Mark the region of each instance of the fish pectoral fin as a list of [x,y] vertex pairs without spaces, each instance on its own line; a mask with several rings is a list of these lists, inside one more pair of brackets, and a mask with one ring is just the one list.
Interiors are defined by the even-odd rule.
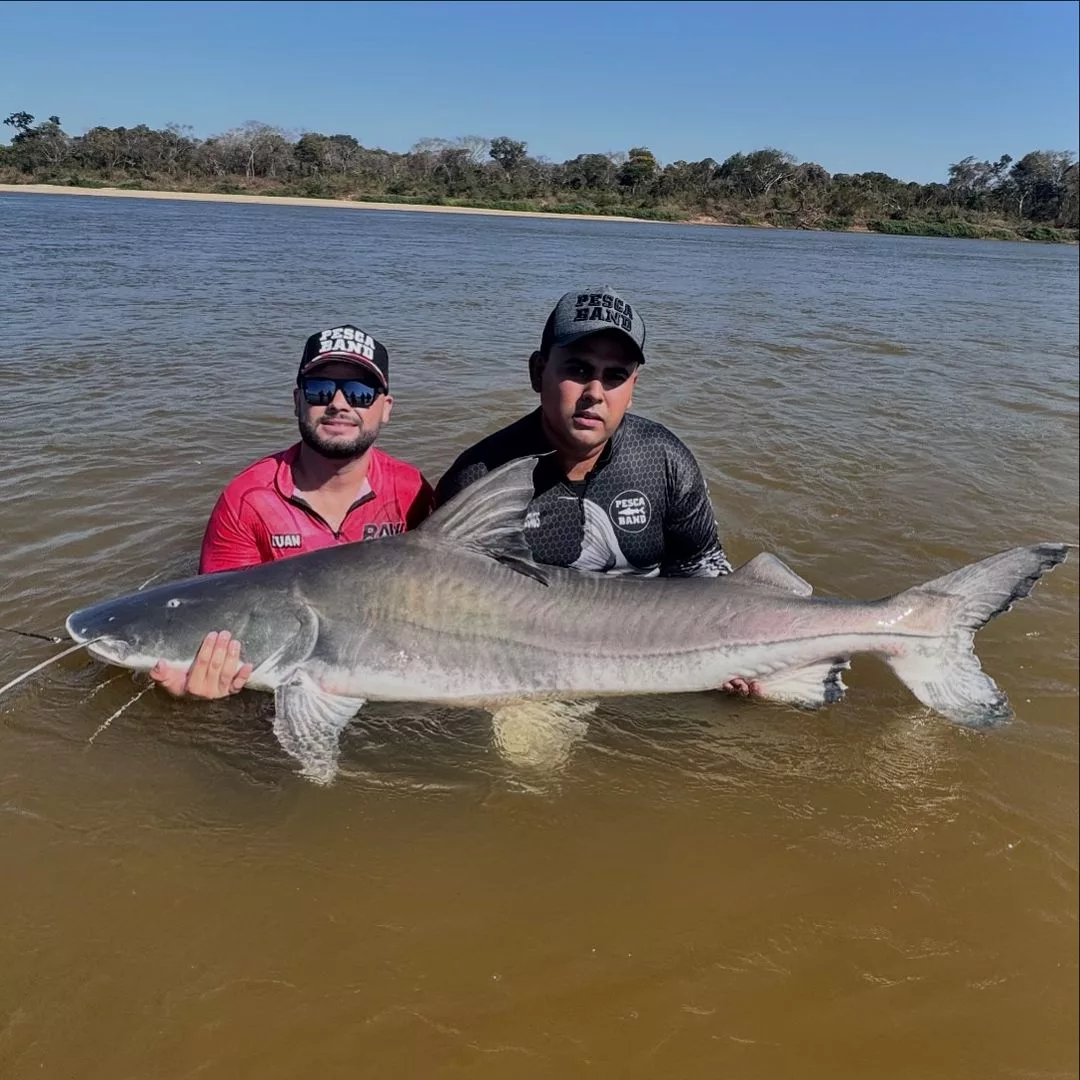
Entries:
[[840,674],[851,666],[848,657],[835,657],[807,666],[778,670],[766,676],[755,679],[762,698],[773,701],[782,702],[806,708],[815,708],[841,700],[847,690]]
[[302,765],[301,774],[321,784],[329,784],[336,776],[340,734],[364,704],[364,699],[329,694],[320,689],[309,676],[301,672],[275,689],[274,731],[281,747]]
[[586,718],[596,710],[598,702],[542,701],[518,701],[506,705],[492,712],[493,735],[496,748],[505,759],[516,765],[549,770],[568,761],[573,746],[584,737],[588,729]]

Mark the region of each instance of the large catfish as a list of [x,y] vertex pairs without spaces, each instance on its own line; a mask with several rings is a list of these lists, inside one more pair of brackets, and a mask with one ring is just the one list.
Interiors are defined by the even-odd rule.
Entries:
[[712,579],[644,579],[592,574],[534,563],[522,532],[536,458],[508,463],[465,490],[414,532],[377,541],[340,546],[241,571],[203,576],[127,595],[77,611],[66,621],[69,635],[105,662],[144,672],[160,658],[187,667],[208,629],[228,630],[243,643],[244,658],[255,666],[248,687],[275,693],[274,729],[282,746],[314,780],[328,781],[336,772],[339,734],[366,701],[404,701],[499,706],[524,699],[586,699],[598,696],[705,691],[737,676],[758,681],[766,698],[813,708],[843,697],[842,671],[856,652],[880,655],[921,702],[952,720],[979,725],[1009,715],[1006,697],[982,670],[973,650],[973,633],[1030,591],[1041,576],[1066,558],[1068,544],[1050,543],[1014,548],[887,598],[864,602],[812,597],[812,587],[772,555],[760,555],[727,577]]

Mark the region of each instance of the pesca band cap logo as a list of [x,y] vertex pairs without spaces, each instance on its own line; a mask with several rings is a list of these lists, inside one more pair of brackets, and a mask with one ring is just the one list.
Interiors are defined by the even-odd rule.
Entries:
[[602,293],[578,293],[573,322],[577,323],[599,321],[611,324],[629,333],[633,333],[633,308],[618,296],[606,292]]
[[540,352],[546,352],[553,346],[568,346],[593,333],[611,329],[618,330],[633,342],[640,362],[644,362],[645,327],[640,313],[611,286],[601,286],[596,288],[580,289],[564,294],[548,318],[542,334]]
[[343,326],[323,331],[319,334],[318,354],[335,354],[356,355],[368,361],[374,361],[376,344],[375,339],[360,329],[350,326]]
[[362,365],[378,376],[384,388],[388,389],[388,354],[386,348],[372,336],[354,325],[344,324],[311,335],[307,340],[301,359],[299,372],[302,376],[307,370],[322,362],[335,359],[349,361]]

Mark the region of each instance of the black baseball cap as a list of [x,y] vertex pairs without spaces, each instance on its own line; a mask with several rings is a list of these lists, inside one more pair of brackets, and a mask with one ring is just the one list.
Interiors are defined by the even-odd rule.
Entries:
[[303,351],[298,372],[298,380],[318,365],[328,361],[350,362],[374,374],[386,391],[389,387],[388,354],[384,346],[360,328],[350,324],[344,324],[313,334],[308,338]]
[[591,334],[607,330],[616,330],[625,335],[634,345],[640,363],[644,363],[645,325],[639,313],[611,285],[597,288],[574,290],[563,295],[548,318],[543,330],[540,351],[545,354],[553,346],[566,346]]

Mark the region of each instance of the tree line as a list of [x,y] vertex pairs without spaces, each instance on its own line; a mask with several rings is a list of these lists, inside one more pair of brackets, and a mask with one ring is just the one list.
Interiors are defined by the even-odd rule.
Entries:
[[1080,224],[1080,179],[1075,155],[1068,151],[1032,150],[1016,160],[1007,154],[987,162],[970,156],[949,165],[945,182],[924,184],[903,181],[881,172],[831,174],[820,165],[771,147],[735,153],[723,160],[659,162],[647,147],[634,147],[625,152],[586,153],[560,163],[529,154],[527,143],[507,137],[424,138],[403,154],[365,146],[350,134],[292,133],[255,121],[201,140],[186,126],[95,127],[78,136],[65,133],[58,115],[39,122],[28,112],[14,112],[3,122],[12,130],[9,146],[0,146],[0,178],[8,182],[49,182],[75,185],[341,198],[621,215],[664,220],[693,220],[800,228],[867,228],[878,232],[1076,241]]

